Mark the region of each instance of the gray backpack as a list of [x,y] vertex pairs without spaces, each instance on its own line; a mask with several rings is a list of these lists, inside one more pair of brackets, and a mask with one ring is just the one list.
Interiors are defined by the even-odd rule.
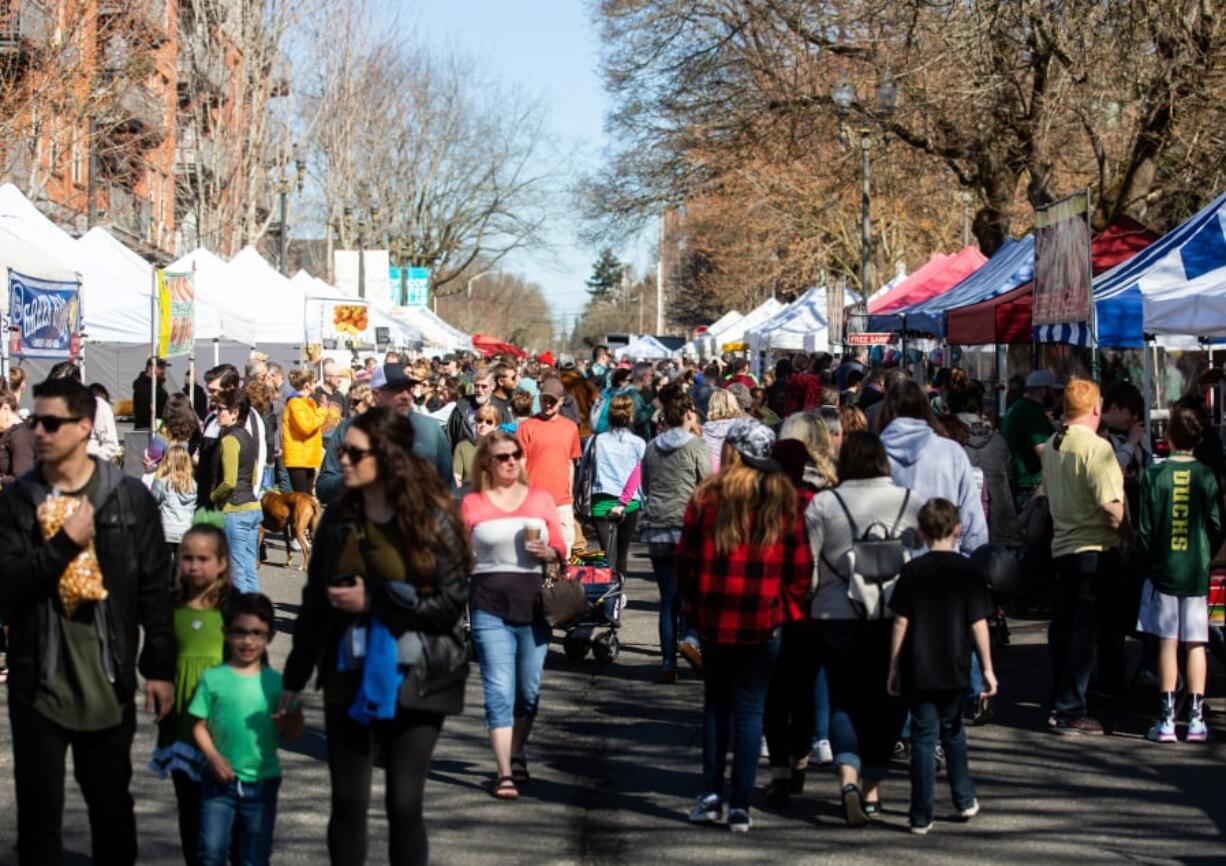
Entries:
[[827,561],[827,566],[846,577],[848,584],[848,597],[861,619],[874,620],[885,618],[887,606],[901,571],[910,560],[914,534],[910,529],[898,532],[910,500],[911,492],[908,488],[893,524],[889,526],[880,521],[873,521],[862,532],[858,527],[845,502],[836,489],[831,491],[842,508],[852,534],[851,550],[843,558],[841,570]]

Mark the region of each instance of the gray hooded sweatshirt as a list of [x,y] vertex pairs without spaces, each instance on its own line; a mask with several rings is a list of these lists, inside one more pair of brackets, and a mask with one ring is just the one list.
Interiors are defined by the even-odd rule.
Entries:
[[674,544],[679,540],[687,505],[697,485],[711,473],[711,456],[706,442],[683,428],[678,427],[669,429],[652,440],[647,446],[641,469],[641,491],[645,501],[639,524],[640,538],[646,543]]

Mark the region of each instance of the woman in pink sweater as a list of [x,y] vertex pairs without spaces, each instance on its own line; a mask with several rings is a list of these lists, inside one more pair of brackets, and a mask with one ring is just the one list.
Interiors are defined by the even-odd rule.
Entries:
[[524,750],[537,709],[541,679],[549,642],[549,629],[541,617],[538,602],[543,564],[563,560],[566,549],[553,498],[546,492],[528,487],[521,446],[514,436],[497,429],[481,439],[474,460],[474,491],[464,498],[461,512],[470,531],[475,560],[470,589],[471,626],[483,683],[486,721],[498,771],[491,792],[501,800],[518,799],[518,787],[530,780]]

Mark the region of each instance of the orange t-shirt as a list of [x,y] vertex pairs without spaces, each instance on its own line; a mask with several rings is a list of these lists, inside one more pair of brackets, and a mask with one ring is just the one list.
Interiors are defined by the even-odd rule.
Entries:
[[578,426],[567,418],[558,415],[548,420],[538,416],[526,419],[520,423],[516,434],[524,451],[529,482],[531,486],[548,492],[557,505],[567,505],[573,502],[570,478],[570,465],[582,456]]

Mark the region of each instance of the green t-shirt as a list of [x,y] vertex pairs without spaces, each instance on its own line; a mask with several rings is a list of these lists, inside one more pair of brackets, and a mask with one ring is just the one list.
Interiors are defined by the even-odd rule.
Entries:
[[1141,495],[1137,531],[1137,544],[1148,567],[1147,574],[1158,591],[1168,595],[1183,597],[1205,596],[1208,591],[1209,565],[1216,543],[1221,539],[1222,521],[1219,484],[1210,467],[1189,457],[1178,456],[1146,469],[1141,480]]
[[271,668],[264,667],[255,675],[243,675],[227,664],[208,669],[202,676],[188,710],[191,716],[205,720],[218,751],[227,759],[240,782],[254,782],[281,776],[278,752],[278,738],[272,716],[279,703],[282,690],[282,675]]
[[[53,602],[58,622],[60,644],[56,669],[49,681],[40,685],[33,702],[33,708],[43,717],[68,730],[81,731],[97,731],[115,727],[122,722],[124,709],[105,670],[102,654],[102,645],[96,623],[96,602],[82,602],[71,617],[66,614],[57,597]],[[100,480],[96,469],[89,481],[79,490],[61,494],[90,499],[95,497]]]
[[1046,442],[1056,431],[1041,405],[1024,396],[1015,401],[1006,413],[1002,425],[1002,433],[1010,451],[1011,475],[1019,489],[1027,489],[1035,487],[1041,479],[1041,460],[1034,450],[1035,446]]

